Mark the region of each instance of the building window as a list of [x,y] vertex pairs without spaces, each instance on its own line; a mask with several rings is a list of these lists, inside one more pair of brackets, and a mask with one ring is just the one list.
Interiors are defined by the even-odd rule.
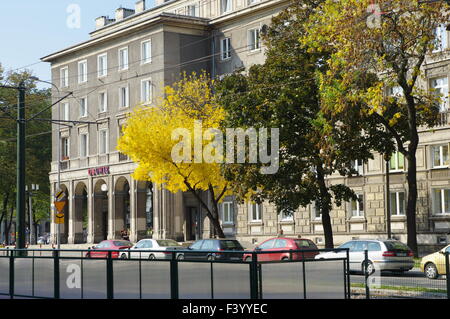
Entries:
[[150,40],[142,42],[141,47],[141,63],[143,64],[150,63],[151,61],[151,41]]
[[316,202],[315,202],[312,207],[313,217],[313,219],[320,220],[322,219],[322,215],[320,210]]
[[260,30],[258,29],[252,29],[248,31],[248,42],[249,50],[252,51],[259,50],[260,48]]
[[102,77],[107,75],[107,54],[103,54],[98,56],[98,77]]
[[69,121],[69,117],[70,113],[69,104],[68,102],[64,102],[62,103],[61,104],[62,113],[61,115],[61,119],[65,121]]
[[99,154],[106,154],[108,151],[108,131],[107,129],[103,129],[99,131]]
[[87,117],[88,113],[87,98],[85,97],[80,99],[80,117]]
[[80,134],[80,145],[79,154],[80,158],[84,158],[88,156],[88,135],[86,134]]
[[69,139],[68,137],[64,137],[62,138],[61,139],[61,160],[68,160],[69,158]]
[[129,62],[128,49],[129,48],[121,48],[123,49],[119,49],[119,70],[124,70],[128,69]]
[[262,220],[262,204],[255,203],[253,204],[249,204],[249,206],[251,217],[251,221],[254,222],[261,222]]
[[441,97],[440,110],[440,112],[444,112],[448,110],[448,97],[449,93],[448,84],[448,78],[446,77],[442,77],[438,78],[432,79],[430,81],[430,87],[434,90],[435,94]]
[[78,82],[81,83],[87,82],[87,60],[78,62]]
[[232,0],[221,0],[221,9],[222,13],[227,13],[232,11]]
[[393,153],[391,156],[389,163],[389,167],[390,171],[403,171],[405,167],[404,155],[400,152],[396,151],[398,152]]
[[120,95],[120,107],[128,107],[129,105],[129,90],[128,86],[124,86],[126,87],[122,87],[119,89]]
[[357,194],[357,200],[351,200],[351,211],[352,217],[364,217],[364,195],[362,194]]
[[388,96],[398,97],[402,97],[403,95],[403,90],[401,86],[393,86],[388,88]]
[[151,80],[142,80],[141,83],[141,102],[146,103],[151,102],[152,100],[152,84]]
[[405,193],[403,192],[390,192],[390,210],[391,216],[400,216],[405,215]]
[[63,67],[65,68],[61,68],[60,73],[60,86],[63,87],[68,87],[69,77],[68,67]]
[[186,6],[186,15],[190,16],[194,16],[195,17],[199,16],[198,8],[199,8],[198,4],[193,4]]
[[292,221],[294,218],[294,212],[289,210],[281,210],[280,215],[281,221]]
[[444,25],[440,25],[434,30],[435,40],[435,45],[433,51],[434,53],[443,51],[447,49],[447,33],[446,26]]
[[233,202],[229,201],[231,202],[224,202],[222,203],[223,219],[223,223],[225,223],[229,224],[233,223],[234,215],[234,207]]
[[357,175],[363,175],[364,172],[363,167],[363,161],[361,160],[355,160],[351,162],[351,167],[353,171],[357,173]]
[[231,39],[229,38],[225,38],[221,40],[221,60],[225,60],[231,58]]
[[107,111],[107,94],[106,92],[102,92],[100,93],[99,94],[99,112],[102,113]]
[[441,214],[449,214],[450,212],[450,189],[434,189],[432,190],[433,196],[433,212],[438,215]]
[[449,167],[449,163],[448,144],[444,144],[446,145],[441,145],[431,146],[433,168]]

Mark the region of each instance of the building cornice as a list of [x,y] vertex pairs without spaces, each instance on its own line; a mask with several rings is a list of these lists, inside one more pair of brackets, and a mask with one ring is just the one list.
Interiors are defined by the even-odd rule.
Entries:
[[168,24],[175,23],[177,26],[189,28],[204,29],[208,27],[208,19],[200,18],[197,17],[181,16],[169,13],[163,13],[144,21],[140,21],[131,25],[127,25],[120,29],[102,36],[88,40],[51,54],[40,59],[44,62],[51,62],[56,59],[80,50],[85,49],[121,36],[128,33],[133,32],[159,24]]

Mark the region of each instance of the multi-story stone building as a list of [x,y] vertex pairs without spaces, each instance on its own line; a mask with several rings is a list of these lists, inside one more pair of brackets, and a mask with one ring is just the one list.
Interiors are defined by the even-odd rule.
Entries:
[[[129,227],[131,240],[135,241],[145,236],[151,228],[154,237],[190,240],[210,235],[210,227],[197,201],[188,193],[172,194],[147,183],[135,181],[130,176],[136,165],[115,149],[127,114],[137,104],[153,105],[163,94],[164,87],[178,81],[181,73],[205,70],[215,78],[265,60],[264,48],[260,40],[260,33],[276,14],[289,5],[289,0],[175,0],[164,2],[158,0],[154,8],[145,8],[145,1],[138,1],[134,10],[122,8],[117,9],[114,20],[104,16],[96,19],[96,29],[87,41],[46,56],[42,60],[51,63],[53,82],[60,91],[54,90],[54,99],[66,92],[73,92],[73,96],[63,102],[53,113],[53,119],[77,121],[70,126],[56,125],[53,138],[53,160],[50,180],[55,192],[59,175],[62,189],[68,196],[65,223],[62,229],[63,243],[97,242],[107,238],[120,238],[121,230]],[[417,153],[419,194],[417,226],[419,233],[419,243],[424,250],[449,241],[450,224],[449,123],[447,113],[442,112],[442,125],[433,129],[423,129],[420,135],[421,143]],[[347,203],[341,207],[335,207],[331,214],[336,244],[352,238],[386,237],[386,192],[385,185],[386,167],[382,155],[375,154],[374,159],[364,163],[356,161],[354,165],[361,175],[349,178],[334,176],[329,182],[343,183],[353,188],[361,198],[361,202]],[[239,206],[228,197],[221,206],[222,224],[227,235],[254,242],[282,233],[289,235],[309,237],[321,245],[323,241],[323,230],[320,218],[313,206],[297,210],[293,216],[278,214],[276,208],[268,204],[251,204]],[[401,155],[394,154],[390,166],[391,229],[395,236],[406,242],[405,202],[407,190],[405,162]],[[430,57],[425,65],[430,87],[434,87],[448,96],[448,56]],[[446,100],[442,111],[448,109]],[[56,234],[55,223],[51,233]]]
[[[181,73],[205,70],[213,76],[229,73],[238,68],[265,61],[259,35],[262,25],[270,23],[271,17],[288,5],[288,0],[203,0],[197,1],[185,0],[157,1],[156,7],[146,9],[145,1],[138,1],[134,10],[122,8],[116,9],[115,20],[104,16],[96,19],[96,30],[91,33],[89,40],[44,57],[43,61],[51,63],[53,83],[59,88],[54,90],[54,99],[66,92],[73,92],[73,96],[60,103],[60,107],[53,112],[53,119],[78,122],[71,125],[55,125],[53,138],[53,163],[49,178],[55,192],[59,176],[61,188],[67,195],[68,203],[65,213],[65,224],[61,227],[62,241],[71,243],[96,242],[108,238],[119,238],[123,229],[129,228],[131,240],[135,241],[145,236],[151,228],[154,237],[190,240],[209,234],[209,223],[205,223],[199,204],[189,193],[172,194],[147,183],[134,181],[130,175],[136,166],[125,156],[116,150],[117,143],[126,115],[135,105],[142,104],[152,105],[163,95],[164,87],[178,81]],[[233,202],[228,200],[223,204],[229,215],[237,211]],[[234,235],[236,228],[225,220],[224,226],[228,234]],[[56,226],[52,223],[52,233],[56,235]]]

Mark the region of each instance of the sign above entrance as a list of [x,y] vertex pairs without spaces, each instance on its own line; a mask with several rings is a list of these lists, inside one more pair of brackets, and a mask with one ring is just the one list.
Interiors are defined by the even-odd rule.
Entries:
[[110,167],[108,166],[104,166],[106,167],[101,167],[90,169],[88,171],[89,176],[107,175],[111,174],[110,173]]

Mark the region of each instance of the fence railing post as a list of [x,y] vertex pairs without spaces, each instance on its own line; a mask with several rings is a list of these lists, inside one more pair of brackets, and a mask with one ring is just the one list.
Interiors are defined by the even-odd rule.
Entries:
[[170,270],[171,290],[171,299],[179,299],[179,291],[178,270],[178,261],[176,257],[177,254],[173,251],[172,256],[170,263]]
[[114,284],[113,269],[113,265],[112,252],[108,251],[107,259],[106,263],[107,289],[107,299],[114,299]]
[[258,299],[259,295],[258,290],[258,266],[257,253],[253,252],[252,253],[252,257],[250,267],[250,298],[253,299]]
[[13,299],[14,297],[14,281],[15,283],[14,274],[14,255],[13,251],[10,250],[9,253],[9,290],[10,298]]
[[446,266],[446,276],[447,298],[450,299],[450,266],[449,255],[449,251],[447,251],[445,252]]
[[346,281],[347,279],[348,295],[348,299],[351,299],[351,288],[350,271],[351,271],[350,268],[349,254],[349,250],[347,247],[346,252],[346,256],[347,272],[346,276],[347,275]]
[[305,260],[304,251],[302,251],[302,269],[303,287],[303,294],[304,299],[307,299],[306,276],[306,272],[305,265],[306,267]]
[[58,250],[54,250],[53,252],[54,266],[54,298],[56,299],[60,299],[60,276],[59,257],[59,252]]
[[365,287],[366,299],[370,299],[370,292],[368,282],[369,273],[368,272],[369,259],[368,258],[368,249],[364,250],[364,265],[363,270],[364,268]]

